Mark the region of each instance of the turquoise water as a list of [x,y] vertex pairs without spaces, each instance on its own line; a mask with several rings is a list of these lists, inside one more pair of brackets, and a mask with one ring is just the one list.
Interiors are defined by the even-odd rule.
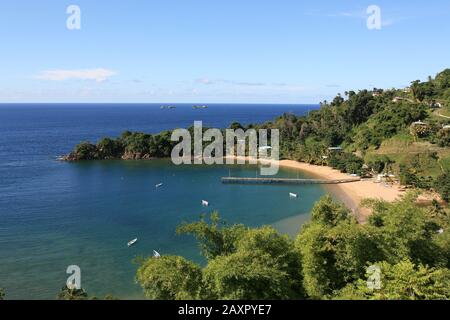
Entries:
[[[53,299],[69,276],[65,272],[67,266],[75,264],[81,267],[82,285],[91,295],[113,294],[121,298],[142,298],[141,290],[134,282],[136,267],[131,261],[138,255],[149,256],[154,249],[163,254],[179,254],[202,263],[197,246],[192,238],[174,235],[176,226],[183,221],[194,221],[202,214],[217,210],[228,222],[238,222],[254,226],[272,224],[284,231],[294,233],[299,227],[302,219],[306,219],[314,201],[325,192],[320,186],[250,186],[221,184],[220,177],[229,175],[255,177],[258,168],[253,166],[174,166],[167,160],[137,161],[102,161],[71,163],[55,161],[55,156],[67,152],[77,142],[87,139],[95,140],[104,135],[118,135],[124,128],[154,132],[170,127],[187,126],[192,118],[202,119],[190,109],[182,110],[177,123],[173,112],[169,122],[164,123],[164,117],[158,117],[159,108],[125,106],[117,107],[94,107],[18,106],[0,106],[0,286],[6,289],[8,299]],[[207,111],[204,118],[223,123],[239,120],[245,123],[244,116],[250,118],[254,107],[231,108],[224,110],[219,108],[215,111]],[[275,112],[280,114],[286,110],[281,106],[272,106],[260,113],[269,120]],[[298,172],[282,169],[278,175],[286,177],[297,177]],[[134,247],[128,248],[126,243],[136,237],[140,240]],[[289,199],[289,192],[300,193],[299,199]],[[201,206],[202,198],[211,203],[207,209]],[[155,184],[164,182],[164,187],[156,189]],[[304,112],[305,107],[298,107],[298,113]],[[150,115],[143,121],[143,115]]]

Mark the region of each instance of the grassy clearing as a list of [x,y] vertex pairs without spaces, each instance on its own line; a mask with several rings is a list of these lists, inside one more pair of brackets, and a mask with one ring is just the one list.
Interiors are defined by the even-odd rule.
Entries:
[[406,165],[415,168],[417,173],[422,176],[430,176],[435,178],[444,172],[450,170],[450,150],[447,148],[442,148],[425,141],[421,141],[415,142],[412,136],[406,133],[402,133],[384,141],[379,149],[370,149],[365,155],[364,159],[366,163],[381,155],[386,156],[395,163],[392,167],[394,173],[398,174],[400,169],[400,165]]

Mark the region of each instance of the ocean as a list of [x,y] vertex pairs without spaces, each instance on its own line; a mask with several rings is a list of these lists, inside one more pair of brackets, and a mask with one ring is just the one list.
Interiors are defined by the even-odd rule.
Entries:
[[[66,269],[70,265],[78,265],[81,269],[81,283],[88,293],[100,297],[109,294],[125,299],[143,299],[142,291],[134,279],[137,266],[132,260],[139,256],[149,256],[154,249],[163,254],[176,254],[203,263],[198,247],[192,237],[175,235],[175,227],[184,221],[195,221],[202,215],[217,210],[229,223],[242,223],[252,226],[273,225],[283,232],[294,233],[300,226],[299,221],[306,220],[314,202],[326,191],[319,185],[291,186],[250,186],[221,184],[220,177],[228,175],[254,177],[258,171],[257,166],[175,166],[168,160],[132,161],[99,161],[72,163],[56,161],[57,155],[66,154],[81,140],[95,142],[104,136],[118,136],[125,130],[155,133],[165,130],[191,126],[195,120],[202,120],[204,126],[223,128],[235,121],[245,124],[271,120],[285,112],[301,115],[318,108],[318,105],[244,105],[210,104],[208,109],[192,109],[192,104],[172,104],[176,109],[160,109],[161,104],[4,104],[0,108],[0,288],[4,288],[9,299],[54,299],[67,279]],[[279,177],[304,177],[296,171],[281,169]],[[138,242],[128,249],[127,242],[137,236]],[[289,191],[301,195],[296,199],[289,199]],[[209,200],[210,207],[201,207],[202,199]],[[160,182],[165,184],[160,188],[154,188]]]

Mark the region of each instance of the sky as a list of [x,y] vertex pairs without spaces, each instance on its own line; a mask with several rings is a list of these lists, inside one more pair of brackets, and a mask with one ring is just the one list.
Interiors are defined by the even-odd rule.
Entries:
[[[380,88],[405,87],[413,80],[423,80],[450,66],[450,0],[370,0],[320,0],[310,1],[288,0],[71,0],[0,0],[0,102],[82,102],[191,103],[315,103],[330,99],[340,92],[376,87]],[[380,29],[369,28],[366,21],[374,15],[366,9],[375,4],[380,10]],[[80,8],[80,19],[66,11],[71,4]],[[67,28],[68,19],[72,27],[80,20],[80,29]]]

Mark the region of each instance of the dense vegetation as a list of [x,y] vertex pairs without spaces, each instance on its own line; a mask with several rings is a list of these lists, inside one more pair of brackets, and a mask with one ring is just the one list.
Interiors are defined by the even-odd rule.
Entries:
[[[417,194],[410,193],[401,200],[393,203],[366,200],[373,213],[366,224],[360,225],[344,206],[336,203],[329,197],[324,197],[313,208],[311,221],[303,226],[294,240],[280,234],[271,227],[249,228],[242,225],[226,225],[215,212],[209,222],[203,217],[200,221],[181,225],[176,232],[196,236],[207,265],[201,266],[180,256],[142,259],[136,277],[148,298],[155,299],[450,299],[450,218],[448,210],[435,201],[429,207],[419,207],[415,202]],[[435,77],[423,82],[414,80],[409,88],[384,90],[378,89],[345,92],[344,96],[338,95],[330,102],[322,102],[320,108],[303,116],[287,114],[267,123],[244,126],[238,123],[231,124],[230,128],[280,129],[280,157],[316,164],[331,166],[343,172],[362,175],[388,174],[399,179],[401,184],[421,189],[434,189],[447,202],[450,198],[450,130],[449,122],[450,110],[450,69],[446,69]],[[169,156],[173,145],[168,131],[155,135],[127,132],[117,139],[105,138],[96,144],[82,143],[72,152],[70,160],[123,158],[136,159]],[[374,266],[380,271],[381,288],[374,288],[368,286]]]
[[[359,224],[345,207],[336,203],[328,196],[321,199],[313,208],[311,222],[304,224],[295,239],[280,234],[271,227],[249,228],[242,225],[226,225],[215,212],[208,222],[203,216],[200,221],[181,225],[176,231],[180,234],[189,234],[196,237],[207,265],[201,266],[180,256],[142,259],[136,277],[146,296],[152,299],[450,299],[450,217],[448,210],[435,201],[429,207],[419,207],[415,202],[417,194],[410,193],[401,200],[393,203],[369,200],[364,204],[373,210],[366,224]],[[379,89],[345,92],[345,98],[338,94],[331,102],[323,102],[320,109],[303,116],[286,114],[268,123],[244,126],[234,122],[229,128],[275,128],[280,130],[280,151],[282,157],[316,164],[326,164],[347,173],[366,174],[394,173],[403,185],[424,189],[435,189],[446,202],[450,200],[450,131],[449,121],[450,111],[450,69],[447,69],[424,82],[413,81],[410,88],[383,90]],[[116,139],[104,138],[96,144],[80,143],[66,159],[71,160],[117,159],[146,159],[169,156],[176,142],[170,141],[171,131],[166,131],[155,135],[127,131]],[[63,288],[57,298],[71,300],[88,298],[85,291]],[[381,288],[371,288],[366,281],[371,280],[373,265],[380,270]],[[4,299],[4,292],[0,288],[0,299]]]
[[[231,124],[230,129],[268,128],[280,129],[280,151],[281,157],[317,164],[326,164],[347,173],[360,174],[392,173],[399,177],[402,184],[428,189],[437,185],[436,178],[445,185],[449,185],[450,157],[450,132],[449,119],[441,115],[450,113],[450,69],[446,69],[435,77],[423,82],[412,81],[410,88],[385,90],[377,89],[345,92],[344,96],[338,95],[330,102],[322,102],[320,108],[304,116],[285,114],[271,122],[243,126],[238,123]],[[136,132],[126,132],[116,139],[104,138],[96,144],[86,142],[80,143],[66,159],[70,160],[115,159],[148,159],[158,157],[169,157],[172,149],[176,143],[170,140],[171,132],[167,131],[154,135]],[[339,147],[341,151],[331,151],[330,147],[334,148]]]
[[56,299],[61,300],[89,300],[87,299],[94,300],[118,300],[117,298],[111,295],[107,295],[103,298],[99,298],[94,296],[90,297],[89,296],[88,294],[84,289],[70,288],[66,285],[64,285],[61,290],[56,297]]
[[116,139],[106,138],[101,139],[96,145],[89,142],[83,142],[76,146],[74,151],[68,156],[68,160],[94,160],[115,159],[119,158],[128,159],[145,159],[170,157],[171,152],[176,143],[170,141],[171,131],[165,131],[155,135],[148,134],[137,132],[132,132],[126,131],[121,136]]
[[[392,173],[398,177],[403,176],[402,183],[420,188],[428,189],[436,185],[436,179],[448,186],[450,166],[450,132],[449,119],[441,116],[450,110],[450,69],[446,69],[434,78],[429,78],[426,82],[413,81],[410,88],[385,90],[377,89],[345,92],[345,98],[338,94],[331,102],[323,102],[320,109],[300,117],[290,114],[286,114],[272,122],[265,123],[261,127],[280,129],[281,155],[286,158],[317,164],[327,164],[344,172],[363,174]],[[329,151],[329,147],[342,147],[342,152]]]
[[[438,105],[444,110],[450,107],[450,101],[448,97],[450,92],[450,68],[425,82],[414,81],[410,89],[399,90],[393,89],[384,91],[379,89],[345,92],[345,99],[339,95],[334,98],[332,102],[323,102],[320,109],[309,113],[309,115],[300,117],[286,114],[274,121],[264,124],[264,127],[280,128],[281,132],[282,154],[286,157],[313,163],[322,163],[322,155],[327,154],[327,147],[342,146],[345,151],[358,154],[363,157],[382,147],[384,141],[394,137],[402,138],[407,137],[408,142],[426,142],[436,146],[447,146],[450,132],[442,127],[448,123],[448,119],[436,116],[435,112]],[[413,130],[415,121],[425,121],[424,130]],[[418,92],[427,91],[426,95]],[[426,90],[422,88],[434,88]]]
[[[391,204],[377,201],[366,201],[374,212],[366,226],[359,224],[344,206],[334,202],[329,196],[322,198],[313,208],[311,222],[304,225],[294,240],[285,235],[281,235],[271,227],[249,228],[242,225],[226,225],[215,212],[208,223],[203,216],[200,221],[181,225],[176,232],[180,234],[191,234],[197,238],[201,251],[207,262],[204,267],[178,256],[165,256],[142,260],[137,273],[137,280],[143,288],[145,295],[151,299],[450,299],[450,217],[439,207],[428,209],[418,208],[414,203],[414,195],[410,194],[402,200]],[[380,271],[381,287],[372,289],[367,285],[369,266],[377,266]]]

